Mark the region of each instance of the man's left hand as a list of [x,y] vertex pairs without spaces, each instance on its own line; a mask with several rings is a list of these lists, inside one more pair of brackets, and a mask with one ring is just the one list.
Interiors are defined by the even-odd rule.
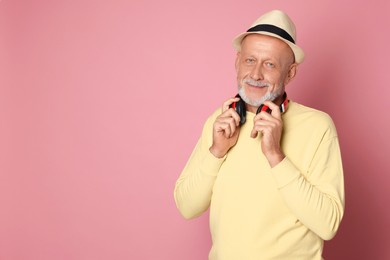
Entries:
[[268,106],[272,111],[270,115],[268,112],[263,111],[256,115],[254,119],[254,126],[251,133],[251,138],[256,138],[259,132],[262,135],[261,144],[262,151],[269,163],[271,167],[275,166],[284,159],[285,156],[282,151],[280,145],[283,127],[283,122],[281,117],[281,113],[279,107],[271,101],[265,101],[264,105]]

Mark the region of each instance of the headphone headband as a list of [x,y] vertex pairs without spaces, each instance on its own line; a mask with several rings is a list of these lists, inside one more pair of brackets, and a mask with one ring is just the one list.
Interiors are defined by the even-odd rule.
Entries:
[[[284,113],[287,109],[289,101],[287,97],[287,93],[285,92],[284,91],[283,97],[283,101],[279,107],[281,113]],[[256,114],[260,113],[261,111],[265,111],[269,113],[273,112],[272,111],[269,107],[263,104],[257,109]]]
[[[237,97],[241,99],[237,102],[232,103],[229,107],[235,109],[238,114],[239,114],[240,118],[240,125],[244,124],[246,121],[246,108],[245,101],[241,98],[239,94],[238,94],[234,97]],[[287,93],[285,92],[284,91],[283,97],[283,101],[281,105],[279,107],[281,113],[284,113],[287,109],[289,101],[287,97]],[[269,113],[273,112],[272,111],[269,107],[263,104],[257,109],[256,114],[260,113],[261,111],[265,111]]]

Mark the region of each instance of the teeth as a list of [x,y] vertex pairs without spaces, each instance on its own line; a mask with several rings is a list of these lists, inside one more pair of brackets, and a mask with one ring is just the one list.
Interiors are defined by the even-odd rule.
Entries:
[[250,85],[254,87],[263,88],[267,86],[262,84],[260,85],[256,85],[258,84],[254,85]]
[[251,81],[247,80],[249,81],[244,82],[251,86],[255,87],[264,88],[262,87],[267,87],[269,86],[265,83],[259,83]]

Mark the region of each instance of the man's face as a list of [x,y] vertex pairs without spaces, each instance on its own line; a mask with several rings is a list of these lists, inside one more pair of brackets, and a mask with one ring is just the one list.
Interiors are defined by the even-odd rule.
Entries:
[[236,66],[238,87],[240,96],[248,104],[248,110],[252,112],[266,100],[274,100],[278,102],[282,95],[287,84],[295,75],[297,65],[294,61],[294,55],[290,47],[284,42],[274,37],[256,34],[252,34],[245,37],[241,45],[241,50],[237,55],[235,66]]

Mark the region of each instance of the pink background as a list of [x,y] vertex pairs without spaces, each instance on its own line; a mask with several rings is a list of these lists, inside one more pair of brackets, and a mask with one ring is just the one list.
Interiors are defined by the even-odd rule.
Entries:
[[298,76],[287,88],[290,97],[296,101],[325,111],[333,117],[339,132],[344,163],[346,187],[346,214],[336,239],[326,243],[324,255],[326,259],[390,259],[390,215],[389,198],[390,168],[387,160],[390,153],[388,103],[390,93],[389,52],[389,1],[303,1],[178,1],[99,1],[93,0],[61,1],[37,0],[33,1],[3,0],[0,4],[0,260],[39,259],[144,259],[193,260],[206,259],[210,245],[208,214],[191,221],[183,220],[176,209],[173,198],[174,185],[199,135],[205,118],[226,99],[236,93],[234,63],[235,54],[231,46],[232,37],[246,29],[262,13],[277,8],[288,12],[298,27],[298,42],[306,52],[307,59],[299,68]]

